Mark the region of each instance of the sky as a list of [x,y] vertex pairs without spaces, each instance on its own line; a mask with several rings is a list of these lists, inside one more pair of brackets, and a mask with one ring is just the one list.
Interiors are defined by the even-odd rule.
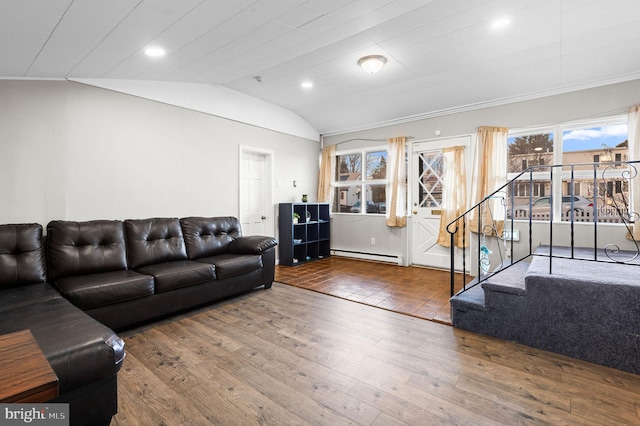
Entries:
[[603,148],[603,143],[612,148],[627,139],[627,124],[577,129],[573,130],[567,130],[563,132],[563,152],[571,151]]

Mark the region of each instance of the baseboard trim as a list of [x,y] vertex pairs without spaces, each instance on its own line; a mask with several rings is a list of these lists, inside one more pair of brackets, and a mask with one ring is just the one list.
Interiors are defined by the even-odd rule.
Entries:
[[331,250],[331,254],[336,256],[340,256],[353,258],[365,260],[370,260],[383,262],[392,263],[402,266],[404,266],[404,257],[399,255],[394,255],[371,253],[362,252],[346,250]]

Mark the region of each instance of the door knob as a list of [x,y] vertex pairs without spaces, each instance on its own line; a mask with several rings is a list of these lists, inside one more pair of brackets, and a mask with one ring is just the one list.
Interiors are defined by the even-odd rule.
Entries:
[[267,218],[267,217],[263,215],[262,217],[261,215],[261,219],[264,220]]
[[413,210],[413,213],[414,215],[418,213],[418,211],[417,210]]

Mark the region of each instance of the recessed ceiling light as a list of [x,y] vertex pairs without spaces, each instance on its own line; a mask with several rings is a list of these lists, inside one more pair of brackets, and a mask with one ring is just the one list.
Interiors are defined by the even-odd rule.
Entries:
[[146,49],[145,48],[145,53],[147,56],[154,57],[160,57],[165,55],[165,50],[159,47],[150,47]]
[[305,89],[309,89],[313,87],[313,83],[309,81],[305,81],[301,83],[301,87]]
[[491,24],[490,28],[493,30],[497,30],[505,27],[509,25],[511,21],[507,18],[503,18],[495,21]]

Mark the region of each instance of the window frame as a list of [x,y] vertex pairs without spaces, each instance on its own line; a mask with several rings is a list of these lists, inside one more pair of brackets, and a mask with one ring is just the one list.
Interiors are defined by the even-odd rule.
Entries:
[[[555,125],[516,129],[509,130],[508,138],[544,133],[551,133],[553,138],[553,152],[551,165],[563,165],[563,133],[571,130],[628,124],[628,118],[626,114],[595,119],[581,120],[555,124]],[[556,199],[562,199],[564,183],[571,178],[571,172],[569,168],[562,168],[554,170],[554,180],[549,192],[546,196],[552,196]],[[534,181],[544,180],[549,181],[549,172],[534,172],[520,176],[521,172],[511,172],[507,171],[507,182],[512,180],[529,182],[530,178]],[[593,170],[574,170],[573,178],[575,183],[585,179],[593,179]],[[554,203],[553,210],[554,222],[567,223],[563,220],[562,211],[562,203]],[[609,172],[608,178],[622,178],[627,168],[617,168]],[[633,197],[631,184],[629,186],[629,198]],[[611,223],[612,225],[624,225],[620,223]],[[631,161],[629,156],[626,161]],[[530,168],[536,165],[529,165]],[[535,199],[539,197],[531,196]]]
[[[334,210],[334,200],[331,201],[331,206],[332,214],[361,215],[366,215],[385,216],[387,212],[368,212],[366,207],[362,208],[362,204],[366,206],[367,200],[363,200],[362,194],[366,194],[366,187],[369,185],[381,185],[385,187],[385,203],[387,203],[387,197],[386,188],[388,181],[388,172],[385,179],[367,179],[367,154],[379,152],[384,152],[388,158],[388,151],[386,145],[378,145],[360,148],[336,151],[335,155],[336,159],[335,164],[335,168],[332,174],[332,186],[334,193],[334,198],[339,193],[340,188],[359,187],[360,193],[360,200],[361,207],[359,212],[343,212]],[[337,160],[339,156],[358,154],[361,156],[361,164],[360,180],[346,182],[336,181],[337,169],[341,166]]]

